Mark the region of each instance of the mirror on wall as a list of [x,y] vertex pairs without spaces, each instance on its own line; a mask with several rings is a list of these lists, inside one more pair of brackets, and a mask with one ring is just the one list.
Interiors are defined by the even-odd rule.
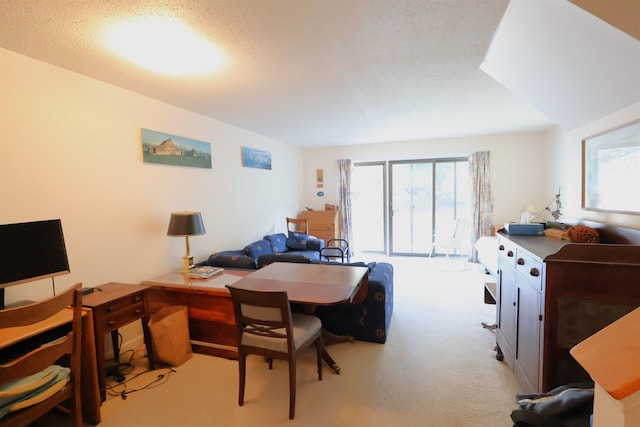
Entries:
[[640,120],[585,139],[582,143],[582,173],[582,208],[588,210],[640,214]]

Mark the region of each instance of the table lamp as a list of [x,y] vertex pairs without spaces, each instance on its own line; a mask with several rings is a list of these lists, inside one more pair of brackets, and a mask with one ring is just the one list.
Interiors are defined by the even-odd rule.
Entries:
[[168,236],[184,236],[186,243],[186,254],[183,258],[183,267],[180,272],[183,273],[188,273],[193,266],[193,258],[190,254],[189,241],[189,236],[201,235],[205,234],[205,231],[200,212],[184,211],[186,212],[173,212],[171,215],[167,233]]

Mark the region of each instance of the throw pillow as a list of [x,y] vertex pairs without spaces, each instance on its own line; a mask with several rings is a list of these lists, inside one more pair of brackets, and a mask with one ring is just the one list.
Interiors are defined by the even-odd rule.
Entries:
[[306,234],[294,232],[290,232],[286,244],[289,249],[296,250],[307,250],[307,242],[311,237]]
[[283,233],[278,233],[270,235],[263,237],[270,242],[272,251],[274,253],[283,253],[287,251],[287,236]]
[[254,242],[244,248],[245,253],[250,257],[256,259],[260,257],[261,255],[268,254],[272,253],[271,245],[268,240],[262,240]]

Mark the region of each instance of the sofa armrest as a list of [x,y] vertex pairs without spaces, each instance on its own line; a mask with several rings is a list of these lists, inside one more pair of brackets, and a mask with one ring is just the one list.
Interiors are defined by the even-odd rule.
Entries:
[[239,250],[235,251],[224,251],[216,253],[210,255],[207,261],[207,265],[226,268],[247,269],[256,269],[257,265],[256,260],[246,255],[243,250]]
[[311,251],[315,251],[319,252],[325,247],[325,243],[323,239],[315,238],[311,239],[307,242],[307,250]]
[[[343,304],[336,306],[321,306],[317,308],[317,313],[326,329],[337,335],[349,335],[358,340],[385,344],[393,311],[393,266],[388,262],[369,263],[368,288],[366,296],[359,304]],[[350,263],[349,265],[367,265],[363,263]],[[331,263],[327,265],[346,265],[338,263]]]
[[391,287],[393,286],[393,265],[389,263],[383,262],[378,262],[376,263],[371,263],[368,265],[369,269],[369,284],[376,283]]

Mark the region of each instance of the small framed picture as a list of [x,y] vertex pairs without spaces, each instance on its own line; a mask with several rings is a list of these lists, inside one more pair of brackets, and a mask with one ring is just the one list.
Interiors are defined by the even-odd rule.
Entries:
[[242,163],[244,167],[263,169],[271,170],[272,168],[271,153],[259,150],[246,147],[242,147]]

